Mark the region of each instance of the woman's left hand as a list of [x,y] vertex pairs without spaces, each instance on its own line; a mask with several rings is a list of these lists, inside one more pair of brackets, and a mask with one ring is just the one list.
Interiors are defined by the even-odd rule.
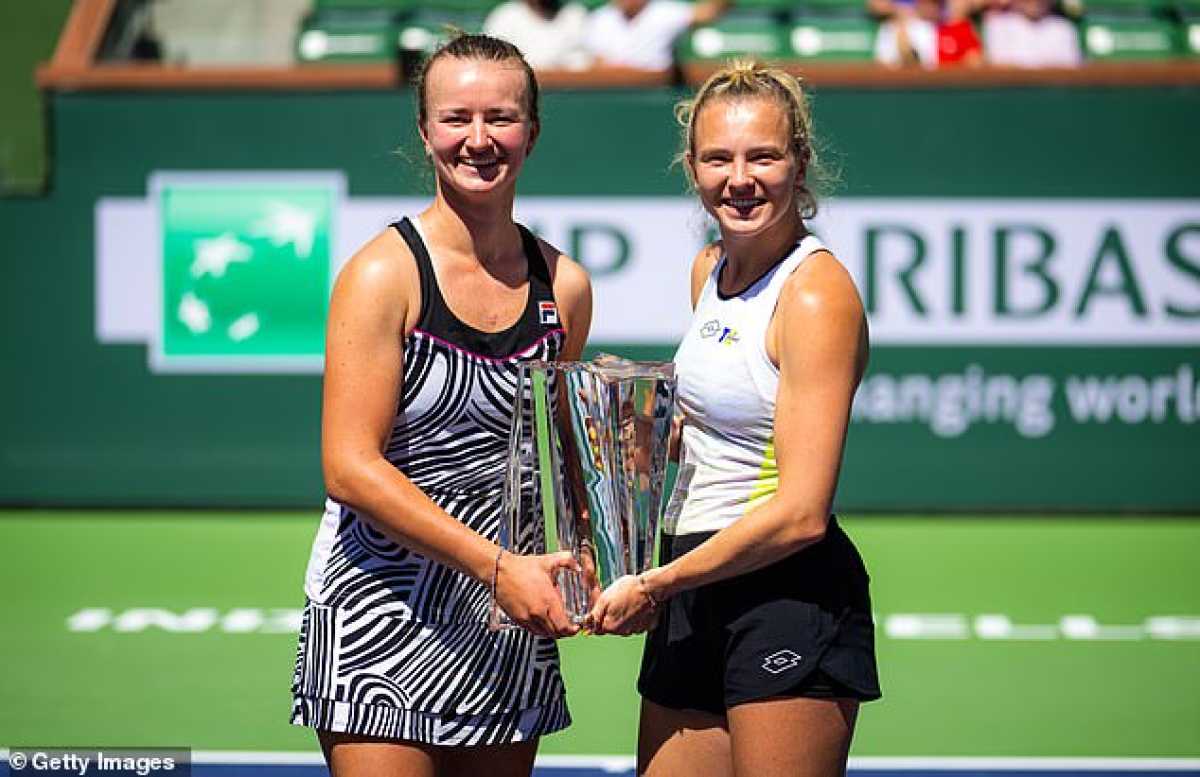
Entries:
[[654,627],[658,617],[657,607],[651,601],[638,577],[634,575],[626,575],[615,581],[601,594],[587,618],[584,627],[595,634],[611,634],[626,636],[646,631]]

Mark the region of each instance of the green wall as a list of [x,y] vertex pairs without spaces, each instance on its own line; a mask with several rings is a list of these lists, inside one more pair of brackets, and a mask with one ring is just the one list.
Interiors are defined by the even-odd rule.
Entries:
[[[418,194],[428,191],[428,179],[394,152],[414,148],[409,92],[340,93],[63,93],[51,95],[53,165],[50,192],[45,198],[0,200],[0,249],[6,273],[0,292],[4,377],[0,389],[0,502],[9,504],[170,505],[317,505],[321,495],[318,455],[319,377],[311,376],[162,375],[149,372],[144,345],[99,345],[94,329],[94,208],[100,196],[146,197],[148,176],[160,170],[343,170],[351,197]],[[815,101],[817,126],[846,197],[1200,199],[1200,87],[1044,88],[961,90],[818,90]],[[998,426],[950,441],[932,438],[918,425],[853,425],[839,500],[842,508],[1031,508],[1195,510],[1200,504],[1194,464],[1200,456],[1194,425],[1079,428],[1047,445],[1025,444]],[[677,135],[670,114],[674,91],[611,91],[545,94],[543,136],[523,176],[521,193],[541,195],[676,195],[683,180],[669,165]],[[880,346],[874,350],[872,370],[956,370],[973,361],[1017,372],[1060,369],[1064,364],[1093,365],[1101,371],[1169,372],[1183,362],[1200,369],[1200,339],[1190,343],[1152,348]],[[627,353],[662,356],[672,349],[667,343]]]

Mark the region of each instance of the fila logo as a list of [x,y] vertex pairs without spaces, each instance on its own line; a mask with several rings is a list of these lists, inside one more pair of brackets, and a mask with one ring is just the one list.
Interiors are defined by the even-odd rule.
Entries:
[[766,657],[762,666],[763,669],[773,674],[778,674],[798,666],[802,660],[802,656],[789,649],[782,649]]
[[544,325],[555,325],[559,324],[559,318],[555,302],[551,301],[540,301],[538,304],[540,323]]
[[723,326],[718,319],[713,319],[708,321],[701,327],[700,332],[701,337],[707,339],[715,336],[718,343],[725,345],[732,345],[740,340],[740,335],[732,328]]

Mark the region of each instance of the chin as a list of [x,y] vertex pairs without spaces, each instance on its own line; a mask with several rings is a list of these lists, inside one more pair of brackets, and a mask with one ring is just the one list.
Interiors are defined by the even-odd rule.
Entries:
[[720,231],[725,234],[739,236],[751,236],[761,233],[771,226],[773,220],[763,217],[756,217],[748,220],[725,218],[717,218]]
[[453,188],[463,193],[483,195],[508,189],[509,177],[502,173],[490,180],[483,179],[469,175],[456,175],[451,178]]

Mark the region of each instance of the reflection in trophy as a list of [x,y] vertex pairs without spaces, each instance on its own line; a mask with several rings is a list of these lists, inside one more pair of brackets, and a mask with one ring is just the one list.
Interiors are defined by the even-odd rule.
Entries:
[[[584,572],[561,571],[557,580],[569,618],[580,623],[592,605],[590,594],[604,588],[623,575],[641,573],[651,566],[660,512],[675,394],[674,365],[668,362],[635,362],[603,355],[592,362],[529,362],[521,364],[510,441],[510,452],[499,538],[501,546],[512,553],[533,554],[571,550]],[[493,629],[515,625],[493,600],[491,623]]]

